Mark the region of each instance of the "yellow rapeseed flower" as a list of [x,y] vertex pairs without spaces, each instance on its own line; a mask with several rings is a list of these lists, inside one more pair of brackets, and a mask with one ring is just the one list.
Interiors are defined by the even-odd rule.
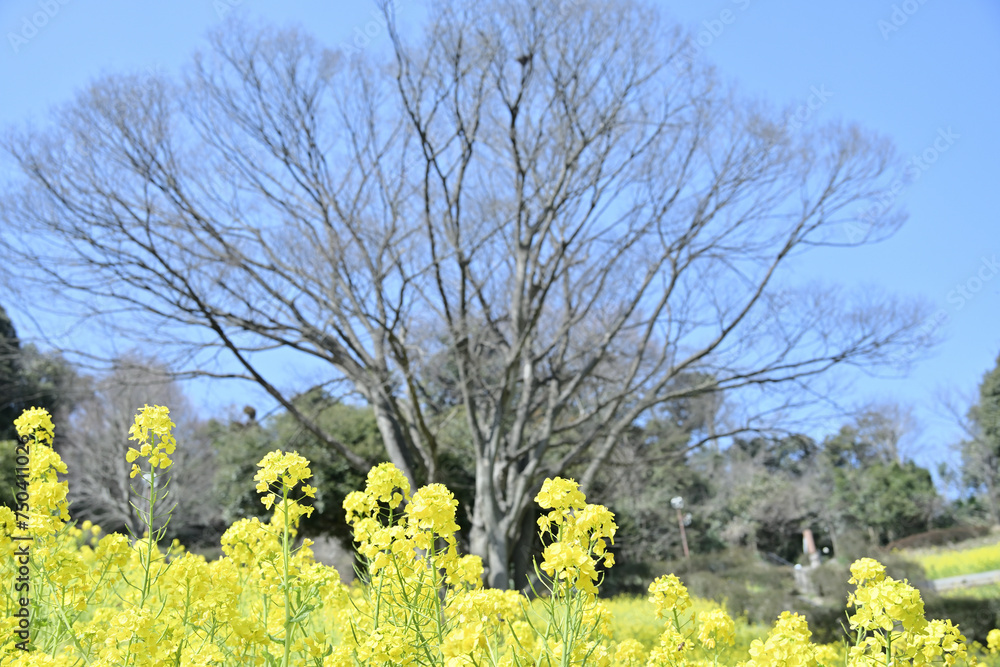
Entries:
[[755,639],[751,644],[749,652],[752,659],[745,663],[745,667],[812,667],[816,662],[816,646],[810,642],[811,632],[804,617],[788,611],[783,611],[765,640]]
[[126,454],[126,461],[133,464],[130,474],[132,478],[141,472],[138,466],[133,462],[141,456],[148,459],[150,465],[154,468],[166,469],[173,463],[169,456],[175,452],[176,442],[172,432],[175,425],[169,418],[169,408],[162,406],[151,406],[147,404],[138,411],[133,424],[129,430],[129,440],[135,441],[140,445],[140,449],[130,448]]
[[582,510],[586,502],[584,494],[579,489],[576,481],[558,478],[552,479],[545,479],[541,489],[534,499],[543,509],[552,509],[561,510],[565,509]]
[[735,625],[733,620],[722,608],[700,612],[697,617],[698,621],[698,638],[702,645],[710,649],[715,648],[717,641],[733,646],[735,639]]
[[405,510],[407,520],[406,535],[414,541],[415,548],[424,549],[430,548],[435,538],[442,537],[450,539],[459,528],[456,522],[456,510],[458,502],[450,491],[442,484],[435,483],[423,487],[416,492]]
[[380,502],[385,503],[392,509],[398,507],[404,499],[409,500],[410,485],[404,474],[391,463],[382,463],[372,468],[368,473],[365,492],[370,496]]
[[627,638],[618,643],[614,655],[614,665],[624,667],[637,667],[645,663],[646,654],[642,643],[633,638]]
[[655,606],[657,618],[663,618],[667,612],[677,611],[682,612],[692,605],[686,588],[675,574],[662,575],[652,582],[649,587],[650,601]]
[[991,654],[996,654],[1000,653],[1000,629],[991,629],[987,635],[987,647]]
[[21,415],[14,421],[15,428],[19,437],[33,437],[36,442],[51,445],[54,437],[54,426],[48,411],[42,408],[33,407],[23,411]]
[[866,582],[877,582],[882,581],[885,577],[885,567],[873,558],[861,558],[853,563],[850,568],[852,576],[849,580],[849,584],[862,584]]
[[886,577],[882,580],[860,586],[850,598],[850,603],[858,609],[849,619],[852,628],[869,631],[878,630],[891,631],[897,621],[902,623],[903,629],[912,632],[921,632],[926,626],[923,602],[918,591],[905,582],[897,582],[890,577]]
[[290,488],[312,476],[308,461],[296,452],[285,453],[277,450],[268,453],[258,464],[259,469],[254,478],[258,483],[256,487],[259,492],[265,492],[270,484],[276,484],[280,483]]

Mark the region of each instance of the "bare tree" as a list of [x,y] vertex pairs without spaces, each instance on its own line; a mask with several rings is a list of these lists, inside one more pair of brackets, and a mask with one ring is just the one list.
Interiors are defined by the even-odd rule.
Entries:
[[[852,245],[842,225],[888,186],[898,167],[891,145],[850,125],[794,130],[765,105],[743,101],[710,72],[682,57],[683,34],[663,29],[655,12],[635,2],[505,0],[483,3],[435,2],[421,37],[404,38],[387,6],[392,45],[388,60],[369,52],[352,58],[321,48],[301,32],[233,27],[218,33],[182,83],[114,77],[99,81],[57,115],[55,129],[12,134],[4,144],[26,177],[2,205],[8,243],[38,278],[96,318],[114,307],[120,331],[186,352],[189,373],[251,379],[360,471],[369,464],[298,410],[265,362],[271,350],[285,350],[283,361],[328,369],[325,380],[347,379],[372,407],[389,457],[414,482],[438,478],[439,425],[461,418],[474,448],[476,485],[471,547],[484,558],[490,586],[507,586],[526,511],[541,480],[578,466],[584,488],[592,484],[627,429],[655,407],[702,394],[763,390],[773,403],[808,396],[809,382],[843,363],[870,367],[919,342],[919,309],[882,296],[791,285],[785,268],[804,249]],[[886,211],[861,243],[896,229],[901,215]],[[444,399],[425,385],[446,367],[451,390]],[[237,367],[213,367],[206,360],[221,350]]]
[[129,441],[129,431],[139,408],[147,404],[167,405],[177,426],[174,433],[178,444],[168,476],[166,505],[161,512],[172,506],[170,534],[190,536],[218,521],[220,514],[212,502],[213,470],[209,445],[196,439],[197,424],[182,392],[165,368],[149,360],[131,354],[116,361],[110,373],[96,383],[94,395],[83,404],[71,424],[66,439],[68,446],[66,457],[70,480],[69,495],[74,516],[81,519],[89,519],[108,530],[131,529],[133,534],[142,535],[145,524],[133,504],[143,505],[134,492],[149,493],[141,477],[130,478],[131,464],[126,461],[125,454],[134,443]]
[[918,426],[912,407],[894,401],[876,401],[863,406],[855,417],[854,424],[859,439],[869,445],[883,462],[888,463],[896,462],[901,463],[911,458],[917,453],[912,443],[912,438]]

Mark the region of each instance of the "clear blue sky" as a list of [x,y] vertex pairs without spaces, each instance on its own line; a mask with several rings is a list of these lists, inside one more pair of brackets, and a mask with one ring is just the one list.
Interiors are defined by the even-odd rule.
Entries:
[[[948,458],[945,445],[956,437],[955,430],[934,416],[936,390],[941,386],[972,391],[1000,353],[1000,271],[989,268],[1000,254],[997,194],[1000,184],[1000,6],[996,0],[908,0],[904,2],[852,0],[830,3],[747,0],[659,2],[669,14],[696,32],[706,57],[716,63],[722,76],[737,81],[746,94],[764,97],[778,104],[804,104],[815,89],[828,98],[815,113],[821,118],[855,120],[892,138],[904,155],[932,160],[913,164],[919,177],[901,192],[897,201],[910,211],[910,220],[895,237],[877,246],[812,256],[802,273],[852,286],[874,286],[898,293],[924,297],[941,318],[943,343],[904,379],[858,378],[856,399],[890,399],[912,404],[922,425],[913,450],[924,464]],[[141,2],[64,0],[3,0],[0,6],[0,125],[41,119],[51,106],[67,100],[92,78],[105,72],[158,70],[176,72],[204,42],[204,34],[231,9],[281,24],[301,23],[327,45],[350,44],[372,19],[373,3],[300,0],[279,3],[260,0],[190,0]],[[399,0],[401,20],[418,20],[422,0]],[[15,311],[11,315],[26,338],[33,336],[29,314]],[[385,34],[371,25],[373,49],[385,44]]]

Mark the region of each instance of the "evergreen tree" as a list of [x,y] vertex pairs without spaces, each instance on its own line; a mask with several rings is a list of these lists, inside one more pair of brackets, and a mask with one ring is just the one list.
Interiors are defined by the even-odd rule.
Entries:
[[989,513],[990,520],[995,524],[1000,524],[1000,356],[995,367],[985,374],[979,388],[979,402],[969,410],[969,428],[970,438],[961,443],[963,482],[979,497]]

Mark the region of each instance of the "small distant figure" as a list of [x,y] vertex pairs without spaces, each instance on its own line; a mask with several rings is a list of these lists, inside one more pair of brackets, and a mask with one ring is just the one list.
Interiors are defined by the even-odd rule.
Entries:
[[516,59],[519,64],[523,67],[527,66],[527,64],[531,61],[532,57],[530,54],[524,54]]
[[243,412],[247,415],[248,419],[248,424],[255,423],[256,411],[254,407],[249,405],[247,405],[243,408]]

